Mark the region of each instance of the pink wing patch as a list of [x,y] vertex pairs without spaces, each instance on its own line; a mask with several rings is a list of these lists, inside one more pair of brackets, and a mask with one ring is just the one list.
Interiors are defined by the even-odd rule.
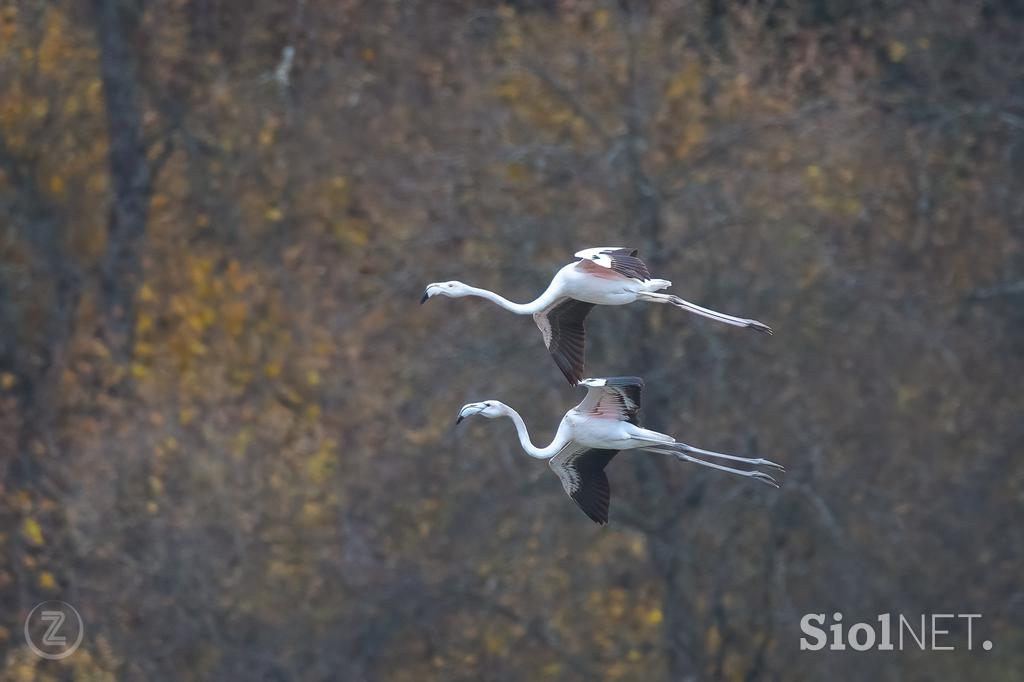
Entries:
[[615,280],[631,279],[609,268],[597,264],[592,261],[584,259],[578,262],[576,267],[590,276],[602,279]]
[[606,401],[603,401],[598,403],[590,413],[592,417],[602,419],[608,419],[617,421],[621,420],[622,414],[622,410],[617,406],[612,405]]

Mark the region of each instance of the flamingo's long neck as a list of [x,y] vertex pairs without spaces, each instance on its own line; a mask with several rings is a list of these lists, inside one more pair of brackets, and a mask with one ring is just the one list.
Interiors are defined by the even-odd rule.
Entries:
[[515,425],[521,445],[525,452],[530,456],[539,459],[549,459],[559,452],[564,444],[563,440],[558,433],[548,447],[538,448],[534,446],[531,440],[525,423],[521,416],[513,409],[507,406],[507,416],[512,420]]
[[479,297],[489,300],[503,308],[517,314],[528,315],[542,311],[559,298],[558,288],[554,279],[546,290],[533,301],[526,303],[517,303],[509,300],[498,294],[488,290],[467,285],[465,289],[466,295]]

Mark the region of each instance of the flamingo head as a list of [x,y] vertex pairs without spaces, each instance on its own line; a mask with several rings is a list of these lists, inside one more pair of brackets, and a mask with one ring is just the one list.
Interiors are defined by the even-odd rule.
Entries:
[[456,281],[447,281],[449,282],[430,283],[425,289],[420,302],[421,304],[425,303],[428,299],[434,296],[461,297],[465,296],[469,294],[469,288],[466,284]]
[[492,400],[488,400],[482,402],[470,403],[463,406],[460,411],[456,423],[457,424],[461,423],[465,418],[478,415],[491,419],[500,417],[505,414],[504,405],[498,401]]

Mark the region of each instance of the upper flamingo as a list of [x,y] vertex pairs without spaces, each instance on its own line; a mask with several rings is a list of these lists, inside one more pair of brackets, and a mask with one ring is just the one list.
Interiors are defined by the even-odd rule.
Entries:
[[513,302],[493,292],[455,281],[428,284],[420,303],[436,295],[451,297],[477,296],[487,299],[517,314],[532,315],[556,364],[571,384],[577,384],[583,375],[585,339],[584,320],[594,305],[623,305],[637,301],[670,304],[714,320],[771,334],[769,327],[755,320],[735,317],[707,309],[674,296],[657,292],[672,285],[670,281],[652,278],[646,264],[637,257],[637,250],[623,247],[598,247],[579,251],[575,255],[578,260],[565,266],[558,271],[545,291],[532,302],[522,304]]
[[708,462],[693,455],[736,461],[755,466],[761,465],[783,469],[780,465],[765,459],[747,458],[704,450],[676,441],[673,437],[640,427],[638,419],[644,382],[638,377],[614,377],[584,380],[579,383],[589,389],[584,400],[565,414],[551,443],[543,448],[534,447],[522,417],[512,408],[495,400],[467,404],[461,408],[456,424],[469,416],[480,415],[488,418],[509,417],[514,422],[522,448],[531,457],[548,460],[551,467],[559,477],[565,491],[588,517],[602,525],[607,523],[610,498],[610,489],[604,468],[620,450],[642,449],[758,480],[778,488],[776,480],[768,474],[757,470],[743,470]]

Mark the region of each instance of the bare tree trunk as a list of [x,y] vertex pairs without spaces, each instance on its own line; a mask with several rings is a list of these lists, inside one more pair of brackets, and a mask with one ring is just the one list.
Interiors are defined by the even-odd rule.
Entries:
[[[676,682],[697,678],[700,669],[695,647],[691,645],[695,636],[690,616],[692,612],[681,557],[686,554],[686,548],[679,545],[680,505],[668,502],[673,499],[667,484],[667,461],[651,458],[636,458],[635,465],[638,479],[647,490],[644,499],[654,501],[654,507],[648,509],[659,537],[649,543],[651,560],[663,582],[662,637],[668,679]],[[655,182],[646,171],[643,161],[646,152],[648,115],[644,112],[638,51],[647,19],[646,3],[629,3],[624,6],[627,18],[627,82],[625,124],[626,134],[624,154],[627,207],[631,230],[641,238],[641,247],[653,270],[657,271],[663,259],[662,226],[662,199]],[[660,313],[649,308],[640,311],[635,323],[637,343],[631,365],[643,376],[652,376],[656,367],[657,348],[650,331],[650,315]],[[644,410],[648,427],[661,429],[662,415],[668,403],[669,393],[663,382],[651,382],[645,387]]]
[[114,194],[110,209],[107,243],[101,269],[101,294],[104,306],[104,334],[116,356],[123,360],[130,352],[134,322],[133,300],[141,278],[140,252],[146,229],[153,171],[147,156],[138,90],[138,65],[133,44],[143,5],[139,0],[94,0],[94,19],[106,109],[109,144],[109,165]]

